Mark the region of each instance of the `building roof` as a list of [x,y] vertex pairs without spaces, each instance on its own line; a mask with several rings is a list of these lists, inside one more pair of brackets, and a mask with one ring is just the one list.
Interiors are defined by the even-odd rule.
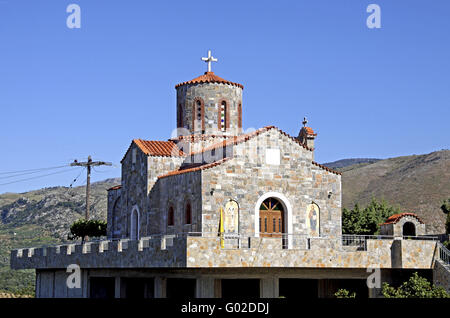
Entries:
[[182,174],[196,171],[205,170],[219,165],[227,161],[233,159],[231,158],[223,158],[223,159],[216,161],[212,163],[203,164],[195,167],[187,168],[181,168],[177,170],[172,171],[166,174],[159,176],[158,175],[158,179],[165,178],[171,176],[178,175]]
[[[291,136],[280,129],[274,126],[266,126],[250,133],[249,133],[238,136],[234,136],[231,138],[212,145],[208,147],[202,149],[201,151],[191,152],[188,156],[192,156],[216,149],[225,148],[230,146],[239,144],[247,141],[259,135],[272,129],[275,129],[282,134],[286,136],[299,145],[307,150],[312,151],[312,150],[302,143],[298,141],[298,139]],[[166,177],[171,175],[183,173],[193,171],[202,170],[208,168],[214,167],[216,162],[209,165],[203,165],[192,168],[182,170],[182,169],[174,171],[160,177]],[[341,175],[341,173],[337,171],[333,170],[314,161],[312,161],[312,164],[331,173],[338,175]],[[222,163],[224,161],[220,160],[218,162]]]
[[121,189],[122,185],[118,185],[114,186],[106,190],[109,191]]
[[423,224],[424,223],[416,214],[412,213],[399,213],[401,214],[396,214],[389,217],[383,225],[390,224],[394,224],[398,222],[402,218],[406,216],[411,216],[416,218],[419,222]]
[[171,141],[172,140],[166,141],[157,141],[137,139],[133,139],[130,145],[121,161],[121,164],[134,143],[142,152],[148,156],[176,157],[184,157],[185,153],[180,149],[178,147],[175,142]]
[[242,89],[244,88],[242,84],[231,82],[224,79],[214,74],[214,72],[205,72],[204,74],[200,76],[189,81],[183,82],[176,85],[175,88],[177,88],[181,86],[189,84],[210,83],[218,83],[227,84],[239,87]]
[[153,156],[180,157],[185,155],[182,150],[178,148],[176,144],[172,141],[150,141],[139,139],[134,139],[133,142],[147,155]]
[[301,143],[298,139],[291,136],[285,132],[278,128],[274,126],[266,126],[264,127],[249,133],[237,136],[233,136],[233,137],[214,144],[208,147],[204,148],[200,151],[192,152],[188,155],[194,155],[206,152],[206,151],[210,151],[214,149],[225,148],[230,146],[239,144],[247,141],[255,137],[272,129],[274,129],[281,133],[282,135],[286,136],[299,145],[307,150],[312,151],[312,149],[307,147],[305,144]]
[[310,127],[306,127],[306,126],[304,127],[303,128],[307,134],[308,135],[312,135],[316,136],[318,134],[313,132],[315,131]]

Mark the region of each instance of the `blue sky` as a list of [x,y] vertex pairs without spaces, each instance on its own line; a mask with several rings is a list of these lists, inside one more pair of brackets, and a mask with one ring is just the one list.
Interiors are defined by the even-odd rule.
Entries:
[[[275,125],[294,136],[298,134],[304,115],[318,133],[315,160],[322,163],[350,157],[368,157],[385,158],[403,155],[420,154],[449,148],[450,132],[448,125],[450,110],[450,1],[309,0],[305,1],[193,1],[13,0],[0,0],[0,96],[1,121],[0,130],[0,173],[66,165],[75,159],[84,160],[90,154],[96,159],[114,162],[116,167],[97,168],[93,173],[93,181],[120,176],[120,161],[132,139],[167,140],[176,123],[175,85],[203,74],[207,67],[200,59],[210,49],[219,62],[213,64],[213,71],[222,78],[244,84],[243,119],[245,128]],[[68,185],[81,172],[79,167],[59,174],[1,186],[0,192],[20,192],[49,186]],[[371,2],[381,6],[381,29],[370,29],[366,27],[367,7]],[[68,29],[66,8],[73,2],[81,7],[81,29]],[[20,178],[5,178],[8,174],[0,174],[0,185]],[[75,185],[81,185],[85,179],[83,172]]]

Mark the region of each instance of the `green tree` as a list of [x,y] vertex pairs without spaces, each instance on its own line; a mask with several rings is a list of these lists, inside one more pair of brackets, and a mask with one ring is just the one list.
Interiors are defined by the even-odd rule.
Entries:
[[420,276],[415,272],[408,281],[404,282],[400,287],[396,288],[391,286],[387,283],[383,283],[382,289],[382,293],[384,297],[389,298],[450,298],[450,294],[442,287],[433,285],[426,279]]
[[98,220],[90,220],[80,219],[72,224],[70,228],[71,233],[68,238],[71,240],[81,238],[83,243],[86,237],[96,237],[105,236],[106,234],[107,225],[106,222]]
[[342,212],[342,228],[343,234],[370,235],[377,235],[380,231],[380,224],[384,223],[387,218],[395,214],[401,213],[400,209],[389,205],[383,200],[377,201],[374,197],[369,204],[362,210],[358,204],[355,204],[354,208],[350,210],[344,208]]
[[443,203],[441,207],[442,211],[447,215],[445,226],[446,230],[446,234],[450,234],[450,198],[448,199],[443,201]]

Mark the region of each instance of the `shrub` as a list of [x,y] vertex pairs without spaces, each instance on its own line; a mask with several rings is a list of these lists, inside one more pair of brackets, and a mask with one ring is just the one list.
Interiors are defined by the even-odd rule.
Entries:
[[72,224],[70,228],[71,236],[70,234],[68,238],[72,240],[75,239],[81,238],[83,242],[86,237],[96,237],[105,236],[106,234],[107,225],[106,222],[98,220],[90,220],[80,219]]
[[382,293],[384,297],[389,298],[450,298],[450,294],[445,291],[445,289],[439,286],[438,287],[431,284],[428,280],[424,278],[419,276],[417,272],[415,272],[408,281],[404,282],[400,287],[396,288],[391,286],[387,283],[383,283],[382,289]]
[[344,289],[340,289],[333,295],[337,298],[356,298],[356,294],[355,292],[351,293],[348,290]]

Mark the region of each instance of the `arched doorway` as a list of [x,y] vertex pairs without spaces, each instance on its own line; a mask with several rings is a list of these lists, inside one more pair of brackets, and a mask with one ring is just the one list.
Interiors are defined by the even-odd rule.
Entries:
[[284,209],[282,203],[275,198],[271,197],[264,200],[261,205],[259,209],[259,233],[264,237],[281,237],[284,232]]
[[403,236],[416,236],[416,232],[415,225],[411,222],[405,222],[403,226]]

